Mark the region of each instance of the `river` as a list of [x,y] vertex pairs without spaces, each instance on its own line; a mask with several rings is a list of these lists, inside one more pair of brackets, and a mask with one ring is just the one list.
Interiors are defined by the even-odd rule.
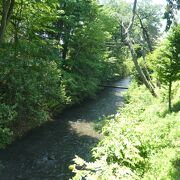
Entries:
[[[89,161],[90,159],[91,148],[98,142],[101,137],[101,135],[94,130],[93,123],[101,120],[105,116],[115,114],[119,108],[123,105],[123,101],[122,92],[127,90],[116,88],[106,88],[98,93],[96,99],[91,99],[78,105],[72,107],[64,111],[56,120],[38,128],[37,128],[21,139],[16,141],[5,149],[0,151],[0,180],[65,180],[70,178],[73,174],[68,170],[68,166],[73,163],[72,159],[77,155]],[[128,87],[130,80],[128,77],[124,79],[113,83],[114,86],[123,86]]]

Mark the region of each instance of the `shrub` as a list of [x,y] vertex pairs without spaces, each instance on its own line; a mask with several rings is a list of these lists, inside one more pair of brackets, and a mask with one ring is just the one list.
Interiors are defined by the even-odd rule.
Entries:
[[3,103],[1,104],[0,105],[0,148],[3,148],[12,141],[12,137],[13,133],[9,128],[5,128],[9,125],[10,125],[16,116],[16,110],[15,112],[14,107],[9,106]]
[[4,128],[9,128],[15,135],[21,135],[28,130],[39,125],[40,125],[49,119],[51,115],[49,110],[53,110],[58,104],[60,110],[62,109],[67,99],[65,93],[65,89],[63,85],[61,76],[61,72],[58,67],[59,66],[56,60],[50,59],[54,56],[41,56],[42,51],[43,47],[37,47],[29,43],[15,48],[10,46],[3,49],[1,49],[0,58],[0,93],[1,97],[0,102],[1,102],[0,121]]

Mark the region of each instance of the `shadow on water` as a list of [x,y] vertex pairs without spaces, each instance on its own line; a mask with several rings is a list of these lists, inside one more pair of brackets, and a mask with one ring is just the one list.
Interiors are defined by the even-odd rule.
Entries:
[[[99,140],[101,136],[95,131],[92,124],[104,116],[115,114],[120,106],[123,104],[122,92],[126,90],[108,88],[99,93],[96,99],[92,99],[66,110],[54,121],[34,130],[28,135],[20,140],[15,142],[6,149],[0,151],[0,180],[64,180],[69,179],[72,175],[68,168],[76,154],[81,157],[87,160],[90,160],[90,152],[92,148]],[[121,85],[128,86],[129,82],[129,79],[125,79],[115,83]]]

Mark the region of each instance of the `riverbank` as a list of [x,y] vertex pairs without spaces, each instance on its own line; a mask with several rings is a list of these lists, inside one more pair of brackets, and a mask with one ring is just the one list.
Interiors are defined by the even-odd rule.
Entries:
[[[91,155],[91,148],[98,143],[100,136],[94,129],[94,122],[100,120],[105,116],[111,115],[117,113],[119,107],[123,105],[123,98],[122,93],[126,90],[108,88],[101,91],[95,99],[92,99],[76,106],[74,106],[64,111],[55,121],[36,129],[25,137],[20,140],[15,142],[6,149],[4,150],[0,150],[0,174],[1,180],[27,179],[31,180],[31,179],[35,180],[44,179],[51,180],[68,179],[73,176],[71,172],[68,168],[71,163],[72,165],[72,160],[77,154],[87,160],[91,160],[90,153]],[[129,82],[129,79],[125,79],[114,83],[124,86],[128,86]]]
[[179,102],[178,89],[174,95],[173,102],[173,111],[171,114],[168,110],[168,102],[162,95],[164,90],[160,88],[158,93],[159,97],[155,98],[150,94],[144,86],[139,87],[135,84],[133,84],[125,96],[126,102],[125,107],[120,110],[116,115],[105,119],[106,121],[105,125],[100,123],[98,127],[102,130],[103,139],[93,149],[92,153],[93,161],[87,162],[82,159],[77,157],[75,160],[75,165],[71,167],[76,174],[74,178],[80,179],[84,177],[88,179],[100,179],[104,180],[115,179],[171,179],[178,180],[180,176],[180,163],[179,148],[180,136],[179,132],[180,126],[180,106]]

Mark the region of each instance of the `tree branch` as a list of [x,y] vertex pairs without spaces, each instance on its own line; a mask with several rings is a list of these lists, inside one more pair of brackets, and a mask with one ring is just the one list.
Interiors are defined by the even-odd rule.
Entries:
[[153,50],[150,39],[149,34],[146,28],[144,27],[141,17],[136,13],[137,16],[139,20],[141,29],[142,29],[143,33],[143,37],[146,42],[147,42],[150,52],[154,51]]
[[127,29],[124,26],[122,22],[121,26],[123,29],[125,37],[125,41],[128,47],[132,57],[132,60],[138,73],[140,76],[142,81],[149,90],[153,96],[157,96],[155,91],[154,90],[153,86],[151,84],[146,77],[140,66],[138,62],[138,58],[134,48],[133,45],[133,43],[130,37],[130,36],[134,22],[136,14],[136,12],[137,0],[134,0],[133,8],[132,12],[132,16],[131,20]]
[[133,8],[132,12],[132,16],[131,21],[127,29],[126,28],[126,32],[130,32],[132,29],[135,18],[136,12],[137,0],[134,0]]

